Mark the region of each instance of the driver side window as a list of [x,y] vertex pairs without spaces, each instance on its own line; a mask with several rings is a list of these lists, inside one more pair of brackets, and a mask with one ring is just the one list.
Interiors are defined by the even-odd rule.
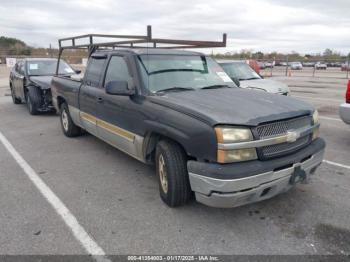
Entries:
[[128,83],[129,89],[132,85],[132,79],[129,72],[126,61],[125,61],[123,57],[119,56],[112,56],[109,63],[107,70],[105,79],[104,83],[105,87],[107,83],[111,81],[127,81]]

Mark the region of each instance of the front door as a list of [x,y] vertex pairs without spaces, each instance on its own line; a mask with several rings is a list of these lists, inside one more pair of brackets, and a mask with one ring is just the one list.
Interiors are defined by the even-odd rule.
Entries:
[[[142,140],[142,137],[136,134],[140,125],[142,109],[141,108],[140,103],[136,102],[131,96],[113,95],[108,94],[103,90],[101,90],[100,97],[100,103],[98,103],[98,116],[97,127],[99,136],[106,141],[123,151],[138,158],[140,157],[140,148],[139,146]],[[117,80],[120,81],[128,81],[128,88],[134,88],[133,80],[128,69],[127,63],[124,57],[115,55],[111,57],[107,68],[104,83],[104,87],[108,82]]]

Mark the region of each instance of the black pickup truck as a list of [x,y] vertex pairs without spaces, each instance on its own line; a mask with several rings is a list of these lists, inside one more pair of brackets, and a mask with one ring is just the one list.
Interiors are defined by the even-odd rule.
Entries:
[[155,163],[161,199],[168,205],[173,207],[185,204],[194,192],[196,200],[209,206],[222,207],[233,207],[270,198],[291,188],[295,183],[307,180],[321,163],[323,158],[325,143],[323,139],[318,137],[319,125],[317,111],[310,105],[292,98],[256,91],[238,88],[213,59],[197,52],[155,48],[122,48],[110,50],[99,50],[91,52],[85,75],[81,80],[58,76],[53,77],[51,85],[54,105],[60,113],[62,129],[67,137],[79,136],[85,130],[144,163]]

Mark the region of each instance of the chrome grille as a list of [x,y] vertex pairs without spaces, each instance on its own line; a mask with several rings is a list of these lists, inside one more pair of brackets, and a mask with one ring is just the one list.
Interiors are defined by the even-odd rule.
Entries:
[[[271,123],[261,125],[256,128],[256,132],[259,138],[259,139],[263,139],[287,134],[288,131],[309,127],[312,125],[312,117],[310,116],[295,118],[283,121],[279,121]],[[312,138],[310,135],[299,138],[297,141],[290,143],[285,143],[274,145],[262,147],[258,149],[259,158],[263,160],[281,156],[292,153],[302,148],[310,143]]]
[[310,139],[310,135],[303,137],[292,143],[283,143],[275,145],[263,147],[261,150],[262,155],[264,159],[266,159],[285,155],[289,153],[291,153],[299,149],[300,149],[309,143]]
[[286,134],[288,130],[293,130],[302,128],[307,127],[312,125],[312,118],[309,116],[305,117],[303,117],[291,119],[284,121],[279,121],[271,123],[261,125],[257,127],[257,132],[259,136],[260,139],[281,135],[285,135]]

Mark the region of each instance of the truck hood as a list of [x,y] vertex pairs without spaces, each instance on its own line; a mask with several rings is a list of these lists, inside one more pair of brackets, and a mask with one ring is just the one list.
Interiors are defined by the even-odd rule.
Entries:
[[52,79],[52,76],[31,76],[30,75],[29,80],[37,85],[42,89],[48,89],[50,88],[50,84]]
[[268,92],[273,93],[284,93],[288,92],[289,94],[289,89],[287,85],[283,83],[272,80],[266,79],[254,79],[252,80],[246,80],[240,81],[240,87],[243,88],[257,88],[262,89]]
[[226,124],[250,126],[256,126],[261,123],[278,120],[305,115],[309,115],[313,113],[314,109],[311,105],[293,98],[285,96],[272,94],[265,92],[239,88],[223,88],[221,89],[216,89],[176,92],[169,92],[161,96],[153,96],[149,97],[151,102],[164,106],[199,119],[213,126],[217,124]]

